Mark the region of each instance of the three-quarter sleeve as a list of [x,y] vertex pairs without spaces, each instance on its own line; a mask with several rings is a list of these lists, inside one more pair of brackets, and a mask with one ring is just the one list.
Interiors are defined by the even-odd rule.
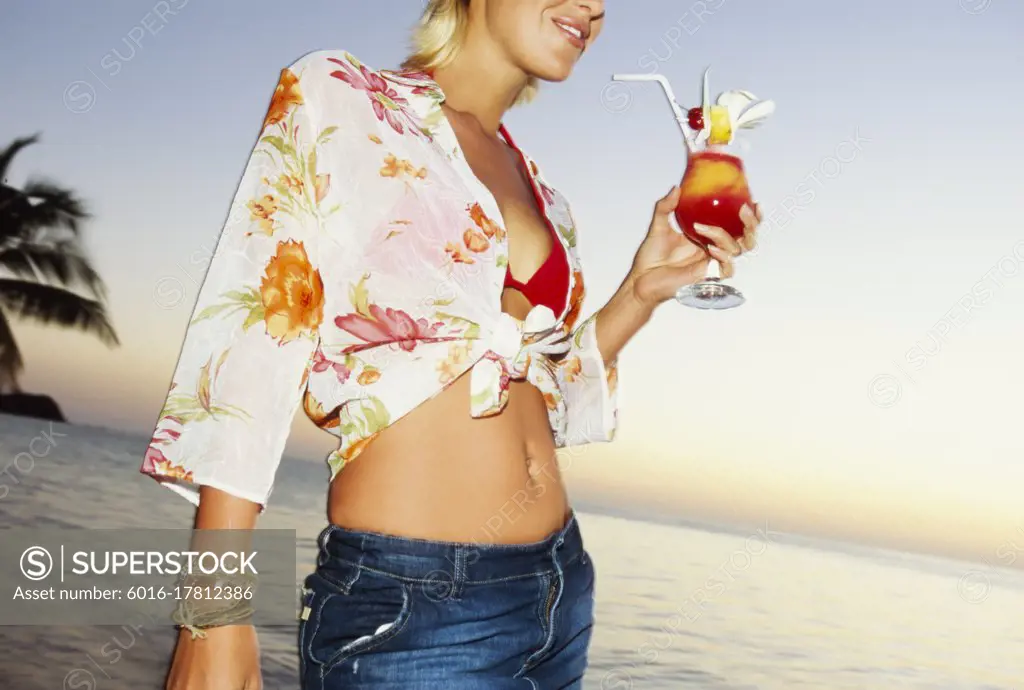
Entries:
[[322,217],[319,206],[329,183],[329,175],[318,174],[317,149],[323,137],[318,129],[315,86],[307,56],[282,71],[258,139],[249,158],[192,313],[167,396],[140,471],[199,504],[199,486],[206,485],[260,504],[265,509],[316,347],[324,309],[324,283],[317,263]]
[[606,364],[596,342],[596,314],[587,319],[574,330],[570,350],[557,368],[560,388],[564,396],[567,417],[565,437],[561,445],[572,446],[613,440],[617,424],[618,412],[617,389],[617,360]]

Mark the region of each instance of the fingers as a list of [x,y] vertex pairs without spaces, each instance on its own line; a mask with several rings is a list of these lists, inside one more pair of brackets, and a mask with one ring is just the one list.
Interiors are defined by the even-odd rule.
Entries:
[[734,256],[727,253],[716,246],[708,246],[708,253],[719,263],[721,277],[725,279],[731,278],[735,273],[735,268],[733,260]]
[[[663,265],[648,272],[644,277],[644,285],[643,292],[657,302],[664,301],[672,297],[682,286],[696,283],[706,278],[709,258],[702,254],[700,259],[693,258],[676,263]],[[719,276],[723,279],[733,278],[734,268],[731,261],[724,260],[720,262]],[[720,251],[715,247],[710,251]]]
[[745,204],[741,209],[739,215],[744,227],[744,233],[738,240],[723,229],[718,227],[700,224],[693,224],[694,231],[707,238],[715,245],[732,257],[738,256],[745,252],[754,250],[757,246],[756,233],[762,218],[760,207],[756,204],[752,206]]
[[648,232],[648,236],[663,236],[674,232],[671,219],[678,204],[680,199],[680,189],[678,185],[674,185],[666,195],[656,202],[654,209],[653,216]]
[[715,245],[706,246],[706,252],[695,253],[691,252],[685,255],[671,254],[665,266],[673,270],[695,271],[702,274],[707,271],[707,264],[711,259],[719,262],[721,277],[728,278],[735,274],[734,257]]
[[737,256],[743,252],[743,248],[738,241],[730,235],[722,228],[696,223],[693,224],[694,231],[710,240],[713,244],[731,256]]
[[680,186],[674,185],[670,190],[667,195],[663,197],[656,203],[654,212],[655,216],[666,215],[674,211],[678,204],[680,193]]
[[740,212],[740,217],[744,224],[744,232],[743,237],[738,241],[744,251],[751,251],[755,249],[757,245],[756,234],[757,229],[761,221],[761,215],[759,207],[756,203],[752,209],[749,205],[744,205]]

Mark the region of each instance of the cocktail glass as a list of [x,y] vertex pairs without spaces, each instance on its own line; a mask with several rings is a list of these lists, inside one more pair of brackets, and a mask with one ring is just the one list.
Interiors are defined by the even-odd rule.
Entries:
[[[742,160],[727,149],[736,130],[755,126],[775,110],[773,101],[759,101],[747,91],[730,91],[720,95],[716,105],[711,105],[708,90],[708,71],[704,72],[702,106],[685,111],[676,101],[670,85],[664,76],[655,74],[618,74],[611,77],[617,81],[655,81],[661,85],[683,134],[688,153],[687,166],[680,185],[680,199],[674,214],[680,229],[692,241],[706,250],[710,240],[695,231],[694,224],[700,224],[720,227],[737,240],[743,237],[745,229],[740,213],[744,205],[754,207]],[[721,280],[719,263],[711,258],[706,277],[695,284],[682,286],[674,297],[683,305],[703,309],[728,309],[744,304],[745,298],[739,290]]]
[[[694,223],[719,227],[736,239],[742,238],[745,230],[740,213],[744,205],[754,206],[741,159],[717,147],[710,148],[691,154],[680,187],[680,199],[674,214],[680,228],[691,241],[706,248],[708,239],[694,230]],[[721,281],[717,273],[720,269],[716,260],[711,259],[708,274],[699,282],[681,287],[676,294],[676,300],[687,306],[708,309],[726,309],[741,305],[746,300],[738,289]]]

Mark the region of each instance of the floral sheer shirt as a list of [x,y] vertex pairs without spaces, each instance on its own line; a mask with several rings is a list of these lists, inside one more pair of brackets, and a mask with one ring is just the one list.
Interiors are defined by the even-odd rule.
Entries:
[[594,316],[577,325],[584,289],[573,219],[566,199],[544,180],[535,162],[524,154],[532,183],[570,261],[570,296],[561,314],[537,305],[520,321],[500,309],[508,246],[502,215],[492,195],[472,172],[440,107],[445,95],[428,75],[407,71],[376,71],[341,50],[311,52],[283,71],[200,291],[164,405],[140,470],[198,504],[198,487],[205,484],[266,506],[294,415],[298,407],[319,427],[339,437],[339,447],[327,457],[332,478],[386,428],[468,372],[471,393],[467,412],[476,418],[500,413],[507,401],[510,380],[528,380],[543,393],[556,447],[612,440],[617,422],[615,363],[605,364],[597,347]]

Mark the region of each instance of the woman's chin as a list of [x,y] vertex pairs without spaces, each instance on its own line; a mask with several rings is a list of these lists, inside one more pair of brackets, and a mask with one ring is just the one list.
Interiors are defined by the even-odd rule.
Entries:
[[568,79],[571,75],[576,63],[564,63],[561,61],[554,62],[543,65],[534,65],[534,69],[530,73],[539,80],[552,83],[562,82]]

